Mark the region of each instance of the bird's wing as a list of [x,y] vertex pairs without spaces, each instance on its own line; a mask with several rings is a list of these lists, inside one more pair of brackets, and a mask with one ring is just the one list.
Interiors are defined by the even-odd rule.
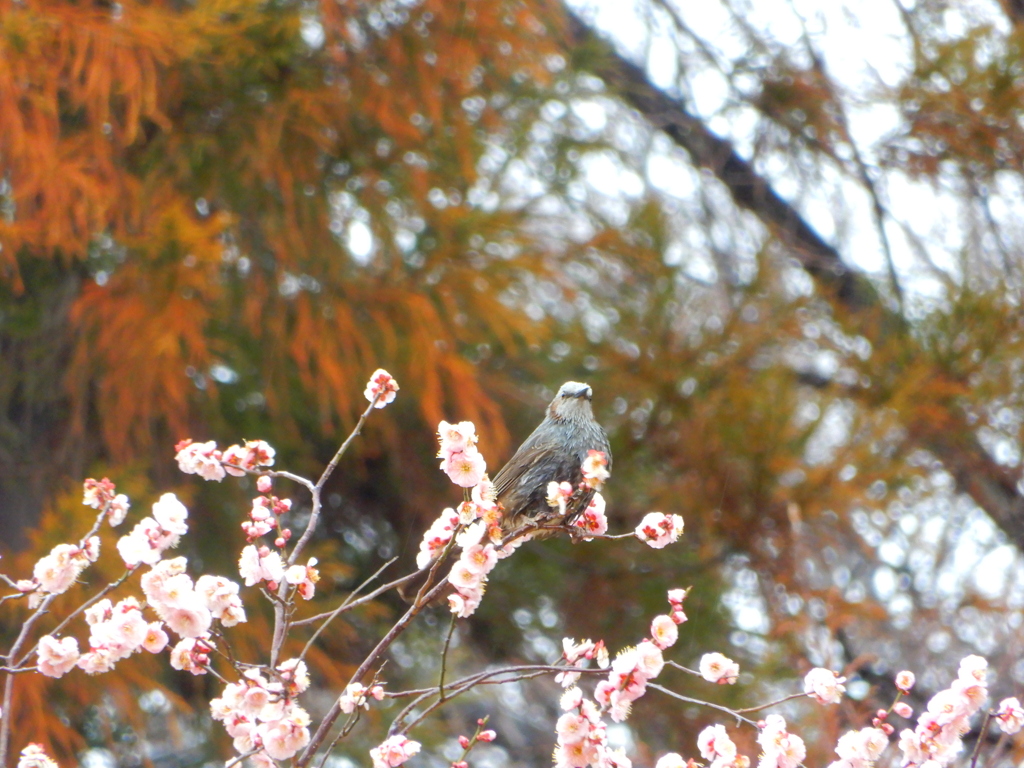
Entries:
[[528,471],[544,464],[544,459],[555,450],[555,445],[551,443],[543,443],[532,445],[527,444],[522,446],[497,474],[492,482],[496,498],[500,498],[505,491],[515,486]]

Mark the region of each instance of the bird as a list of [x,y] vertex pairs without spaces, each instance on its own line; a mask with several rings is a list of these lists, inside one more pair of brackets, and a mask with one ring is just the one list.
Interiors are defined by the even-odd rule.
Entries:
[[[606,468],[610,471],[612,459],[607,433],[594,418],[592,407],[593,389],[586,383],[568,381],[562,385],[548,407],[544,419],[493,479],[492,484],[495,500],[503,509],[502,530],[510,531],[528,521],[551,515],[553,511],[547,500],[549,482],[568,482],[574,489],[579,488],[583,477],[582,464],[592,450],[602,452],[607,460]],[[557,522],[570,523],[588,507],[596,491],[584,487],[569,499],[564,517]]]

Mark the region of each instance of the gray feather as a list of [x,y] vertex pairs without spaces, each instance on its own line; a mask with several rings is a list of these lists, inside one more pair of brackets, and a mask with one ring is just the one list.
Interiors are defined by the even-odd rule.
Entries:
[[[548,408],[546,417],[493,479],[495,498],[504,508],[503,527],[507,529],[552,511],[546,501],[548,483],[567,481],[575,487],[582,481],[582,464],[590,450],[603,451],[607,457],[609,471],[611,467],[611,451],[605,431],[594,419],[590,403],[592,392],[588,385],[576,382],[566,382]],[[564,521],[570,522],[588,506],[595,492],[588,491],[573,499]]]

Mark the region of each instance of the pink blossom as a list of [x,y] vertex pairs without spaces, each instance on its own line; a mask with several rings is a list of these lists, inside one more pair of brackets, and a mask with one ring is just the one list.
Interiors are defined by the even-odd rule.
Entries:
[[682,605],[690,589],[683,589],[677,588],[675,589],[668,590],[667,595],[668,602],[674,607]]
[[482,599],[483,592],[478,591],[462,593],[456,592],[448,597],[449,604],[451,612],[460,618],[467,618],[475,613]]
[[739,672],[739,665],[718,652],[703,655],[699,664],[699,670],[702,677],[709,682],[721,684],[734,684],[738,678]]
[[114,496],[115,486],[108,478],[104,477],[100,482],[90,477],[83,482],[83,504],[98,510],[113,500]]
[[581,689],[575,686],[567,689],[562,695],[560,699],[560,706],[562,710],[567,711],[577,708],[582,704],[583,696]]
[[856,731],[849,731],[840,738],[835,750],[837,755],[851,766],[862,768],[872,765],[888,745],[888,737],[883,730],[873,727],[869,727]]
[[554,761],[556,768],[582,768],[598,760],[598,748],[587,739],[573,744],[557,744],[554,754]]
[[147,630],[146,635],[142,643],[142,648],[151,653],[160,653],[167,645],[169,641],[168,635],[164,632],[162,622],[153,622],[147,625]]
[[315,586],[320,577],[318,569],[314,567],[318,562],[317,558],[310,558],[306,565],[298,564],[291,566],[286,570],[284,578],[290,584],[296,587],[297,593],[306,600],[311,600],[315,593]]
[[659,615],[652,620],[651,629],[652,642],[660,648],[664,650],[670,647],[676,643],[678,638],[678,629],[676,624],[670,616],[664,615]]
[[464,549],[459,561],[464,563],[467,569],[483,576],[489,573],[495,566],[497,562],[497,554],[492,544],[485,545],[475,544]]
[[735,760],[737,753],[736,745],[731,739],[722,725],[717,724],[703,729],[698,736],[697,743],[700,754],[707,760],[726,765],[730,764]]
[[369,751],[373,762],[373,768],[395,768],[405,762],[420,751],[421,747],[420,743],[410,740],[403,735],[397,734],[390,737],[378,746]]
[[165,612],[161,616],[169,628],[184,638],[197,638],[208,632],[212,622],[212,616],[207,608],[200,604],[190,608],[173,608]]
[[[247,471],[253,472],[262,467],[274,465],[276,450],[263,440],[250,440],[241,445],[232,445],[224,451],[221,460],[224,471],[234,476],[244,476]],[[256,485],[259,487],[259,480]]]
[[246,586],[252,586],[264,580],[272,582],[280,583],[284,576],[284,566],[280,556],[277,552],[270,551],[267,547],[263,547],[258,550],[254,545],[247,545],[242,551],[239,561],[239,571],[244,581]]
[[80,656],[77,662],[77,666],[90,675],[100,674],[108,671],[113,668],[115,662],[111,653],[107,648],[96,648]]
[[47,756],[41,745],[34,743],[30,743],[21,751],[18,763],[16,768],[58,768],[58,764],[51,757]]
[[655,765],[655,768],[685,768],[687,764],[685,760],[677,753],[672,752],[666,754],[659,758]]
[[480,483],[486,471],[486,461],[480,452],[474,447],[467,447],[465,450],[451,453],[448,457],[441,462],[441,468],[449,477],[454,484],[464,488],[471,488]]
[[1024,725],[1024,710],[1016,697],[1011,697],[1001,701],[995,716],[999,727],[1004,733],[1012,735],[1018,733]]
[[832,704],[840,702],[846,689],[843,684],[846,678],[838,676],[830,670],[823,668],[813,668],[804,678],[804,692],[810,695],[820,704]]
[[205,638],[200,639],[192,637],[188,637],[178,642],[170,652],[170,664],[175,669],[189,672],[196,676],[206,674],[209,660],[210,641]]
[[895,681],[896,686],[902,693],[909,693],[913,687],[915,682],[915,676],[913,672],[909,671],[902,671],[897,674]]
[[958,672],[958,679],[974,683],[985,685],[988,666],[987,660],[982,657],[975,655],[970,655],[961,660]]
[[585,484],[590,488],[594,490],[600,490],[605,480],[610,477],[610,473],[607,468],[608,463],[606,454],[603,452],[589,449],[587,458],[582,462],[582,472]]
[[377,369],[371,376],[363,393],[367,400],[374,403],[374,407],[379,409],[384,407],[395,400],[397,392],[400,388],[396,380],[384,369]]
[[55,678],[61,677],[73,668],[77,663],[80,656],[77,640],[71,636],[59,640],[49,635],[40,638],[37,649],[38,663],[38,670],[41,674]]
[[605,512],[606,503],[604,497],[596,491],[586,510],[573,521],[574,525],[583,531],[585,541],[592,540],[593,536],[604,535],[608,529],[608,521]]
[[668,515],[658,512],[652,512],[645,515],[635,530],[636,537],[653,548],[660,549],[678,540],[683,531],[684,524],[681,515]]
[[185,440],[178,443],[175,448],[180,471],[189,474],[199,474],[203,479],[221,481],[225,476],[225,472],[221,464],[221,452],[217,450],[215,442],[195,443],[190,440]]
[[163,530],[171,534],[184,535],[188,529],[186,521],[188,517],[188,512],[186,508],[173,493],[164,493],[153,506],[152,515]]
[[306,664],[303,660],[297,658],[293,658],[284,661],[277,666],[277,670],[285,684],[289,693],[293,695],[299,694],[305,692],[309,687],[311,681],[308,672],[308,668]]
[[913,714],[913,710],[911,706],[905,702],[898,702],[893,705],[893,711],[901,717],[909,719]]
[[286,717],[271,723],[267,723],[258,728],[263,742],[264,749],[269,756],[276,760],[284,760],[294,756],[296,752],[308,744],[310,737],[308,727],[310,720],[308,713],[298,705],[293,705]]
[[50,553],[39,560],[34,566],[33,573],[35,579],[44,591],[54,595],[63,593],[68,590],[89,563],[86,553],[78,547],[70,544],[59,544],[52,549]]
[[555,729],[558,736],[558,743],[564,745],[576,743],[586,738],[589,734],[591,729],[591,725],[587,719],[580,715],[571,712],[567,712],[558,718]]
[[141,584],[143,592],[149,602],[155,605],[165,603],[168,599],[165,586],[171,578],[185,572],[187,565],[187,559],[182,557],[161,561],[154,565],[151,570],[141,577]]
[[110,501],[107,512],[109,525],[115,527],[121,524],[124,520],[130,507],[130,503],[128,497],[123,494],[119,494]]
[[459,524],[459,517],[453,508],[446,508],[425,533],[420,545],[420,549],[417,559],[417,566],[421,569],[427,566],[448,543],[451,539],[454,530]]
[[367,700],[368,689],[363,685],[359,683],[351,683],[346,688],[339,698],[338,703],[339,707],[343,713],[348,714],[352,713],[355,709],[361,706],[365,709],[369,709],[369,704]]
[[784,718],[778,715],[770,715],[765,718],[765,725],[758,737],[758,741],[763,751],[757,768],[794,768],[801,763],[806,756],[806,748],[802,739],[798,736],[787,731]]
[[91,563],[95,563],[99,556],[101,543],[99,536],[94,535],[87,539],[83,548],[83,552],[86,558]]
[[546,500],[549,507],[558,508],[558,514],[562,516],[566,514],[568,500],[573,496],[574,490],[572,485],[566,481],[560,482],[552,481],[548,483],[546,491],[547,493]]
[[471,568],[467,563],[460,559],[453,566],[449,575],[449,582],[458,589],[463,592],[472,591],[478,589],[481,585],[483,581],[482,575],[477,571]]
[[[143,563],[152,565],[159,561],[165,549],[177,546],[181,534],[163,529],[158,521],[147,516],[139,522],[130,533],[122,537],[117,544],[117,548],[128,567],[134,567]],[[183,519],[179,521],[175,516],[176,510],[161,506],[160,514],[171,524],[180,530],[184,525]],[[160,502],[154,505],[155,512]],[[173,498],[173,494],[164,494],[169,496]]]
[[648,679],[652,679],[658,676],[662,670],[664,663],[663,656],[660,648],[651,641],[646,640],[636,645],[637,661],[637,669]]
[[457,424],[451,424],[445,421],[441,421],[438,426],[437,434],[439,441],[438,458],[447,458],[453,453],[461,452],[476,446],[477,438],[474,422],[464,421]]
[[214,618],[219,619],[229,607],[239,602],[239,585],[224,577],[208,575],[202,575],[195,584],[195,592],[201,599],[205,607],[209,609]]

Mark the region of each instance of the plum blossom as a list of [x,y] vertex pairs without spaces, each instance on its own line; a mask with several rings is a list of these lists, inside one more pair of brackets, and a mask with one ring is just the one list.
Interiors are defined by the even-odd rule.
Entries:
[[274,464],[277,451],[264,440],[247,440],[241,445],[233,445],[225,449],[221,457],[222,466],[225,472],[233,476],[243,476],[248,472],[254,472]]
[[924,712],[919,716],[916,728],[903,730],[900,735],[899,744],[905,766],[916,766],[929,764],[928,768],[938,768],[952,762],[963,748],[962,736],[970,729],[969,719],[981,706],[988,694],[986,686],[987,662],[979,656],[968,656],[961,661],[957,679],[947,688],[936,693],[929,701]]
[[421,747],[420,743],[409,739],[403,735],[397,734],[392,736],[376,747],[369,751],[373,762],[373,768],[395,768],[405,762],[420,751]]
[[831,704],[838,703],[846,689],[843,684],[846,679],[827,669],[821,668],[813,668],[804,678],[804,692],[811,696],[820,704]]
[[898,716],[909,719],[913,714],[913,710],[911,706],[905,702],[898,702],[893,705],[893,710]]
[[595,492],[587,508],[573,521],[573,525],[581,529],[584,534],[583,541],[590,541],[593,537],[605,534],[608,529],[608,520],[605,512],[606,504],[605,500],[599,492]]
[[607,456],[603,451],[589,450],[587,455],[582,464],[583,484],[590,488],[598,492],[605,481],[610,477],[610,473],[607,468],[608,463]]
[[888,745],[888,737],[884,730],[874,727],[869,727],[856,731],[849,731],[840,738],[835,750],[840,759],[830,764],[829,768],[870,768]]
[[22,750],[17,764],[17,768],[58,768],[58,764],[53,759],[46,755],[41,745],[34,743],[30,743]]
[[161,622],[152,622],[147,625],[147,632],[142,644],[142,648],[148,652],[156,654],[162,652],[169,642],[169,638],[164,630]]
[[345,690],[339,698],[338,703],[342,712],[349,714],[357,708],[361,706],[365,709],[369,709],[368,696],[380,701],[384,696],[384,691],[383,687],[379,685],[375,685],[369,688],[359,683],[352,683],[347,686]]
[[484,480],[486,471],[486,461],[476,447],[477,438],[474,423],[466,421],[454,425],[442,420],[438,426],[439,449],[438,456],[441,460],[440,467],[456,485],[466,488],[474,488]]
[[1012,735],[1018,733],[1024,725],[1024,710],[1016,697],[1011,697],[1001,701],[995,716],[998,726],[1004,733]]
[[903,693],[909,693],[913,687],[915,682],[915,676],[913,672],[904,670],[898,673],[895,679],[895,686]]
[[307,712],[300,706],[292,704],[288,711],[286,716],[274,721],[265,723],[258,727],[265,752],[272,758],[276,760],[284,760],[293,756],[309,742],[310,737],[309,728],[310,718]]
[[37,649],[38,663],[38,671],[42,674],[54,678],[62,677],[76,665],[80,656],[77,640],[71,636],[59,640],[49,635],[40,638]]
[[223,626],[234,626],[247,620],[243,604],[239,595],[239,585],[224,577],[208,575],[202,575],[195,584],[195,592],[200,598],[203,604],[210,612],[213,618],[220,620]]
[[678,515],[668,515],[658,512],[651,512],[644,516],[635,530],[636,537],[653,548],[660,549],[678,540],[683,531],[684,525],[682,517]]
[[298,594],[306,600],[311,600],[315,593],[315,585],[320,580],[319,570],[315,567],[318,562],[317,558],[313,557],[308,560],[306,565],[296,564],[289,567],[285,572],[285,580],[290,584],[296,587]]
[[663,650],[668,648],[675,644],[678,638],[678,628],[674,620],[669,615],[659,615],[652,620],[651,629],[652,642],[659,648]]
[[210,481],[222,481],[226,474],[221,462],[223,457],[213,440],[199,444],[187,439],[178,443],[175,447],[176,455],[180,471],[187,474],[197,474],[204,479]]
[[177,498],[174,493],[165,493],[154,504],[152,510],[152,516],[164,531],[181,536],[186,533],[188,529],[186,521],[188,517],[188,510]]
[[762,754],[757,768],[796,768],[806,756],[806,746],[800,737],[787,731],[785,719],[779,715],[770,715],[765,718],[764,725],[758,737],[758,742],[762,749]]
[[142,564],[152,565],[160,560],[164,551],[169,548],[176,547],[182,535],[187,532],[187,510],[173,493],[165,493],[153,506],[153,517],[143,518],[130,533],[122,537],[117,544],[117,548],[128,567],[132,568]]
[[[587,666],[588,662],[596,659],[599,667],[605,670],[609,665],[609,657],[607,649],[601,640],[594,642],[588,639],[576,643],[572,638],[563,638],[563,657],[570,667],[581,668]],[[554,680],[566,688],[574,685],[580,677],[580,672],[567,671],[557,674]]]
[[377,369],[372,374],[363,393],[367,400],[374,404],[375,408],[380,409],[394,401],[400,388],[396,380],[385,369]]
[[474,448],[468,448],[463,451],[454,452],[441,461],[441,468],[457,486],[470,489],[480,483],[486,473],[486,462],[482,454]]
[[739,665],[719,652],[703,654],[699,664],[699,671],[702,677],[709,682],[721,684],[733,684],[737,681],[739,674]]
[[686,768],[687,762],[678,753],[670,752],[659,758],[655,765],[655,768]]
[[447,546],[459,524],[459,515],[453,508],[445,508],[441,514],[431,525],[425,533],[421,542],[416,562],[419,569],[424,568]]
[[239,572],[244,581],[246,586],[252,586],[262,581],[278,584],[284,577],[285,568],[279,553],[272,551],[267,547],[262,547],[258,549],[253,545],[248,545],[242,550],[239,562]]
[[565,516],[568,502],[574,494],[574,487],[569,483],[564,481],[560,482],[552,481],[548,483],[546,491],[546,501],[549,507],[558,509],[558,516]]
[[34,566],[33,573],[35,580],[43,591],[54,595],[61,594],[67,591],[90,562],[87,552],[83,549],[77,546],[69,544],[59,544],[54,547],[49,554],[40,559]]
[[440,448],[438,457],[443,458],[455,452],[459,452],[475,446],[477,442],[477,437],[474,424],[470,421],[464,421],[457,424],[451,424],[445,421],[441,421],[438,426],[438,436]]
[[707,726],[699,735],[697,742],[700,753],[707,760],[711,761],[709,768],[730,768],[749,764],[749,759],[744,756],[737,754],[737,748],[722,725]]
[[109,523],[113,528],[123,522],[130,506],[128,498],[123,494],[115,494],[115,486],[108,478],[104,478],[100,481],[91,478],[84,480],[84,487],[83,504],[96,509],[106,508]]
[[175,669],[189,672],[194,675],[203,675],[207,673],[209,662],[209,654],[212,649],[212,644],[209,638],[186,637],[177,643],[170,653],[170,665]]

